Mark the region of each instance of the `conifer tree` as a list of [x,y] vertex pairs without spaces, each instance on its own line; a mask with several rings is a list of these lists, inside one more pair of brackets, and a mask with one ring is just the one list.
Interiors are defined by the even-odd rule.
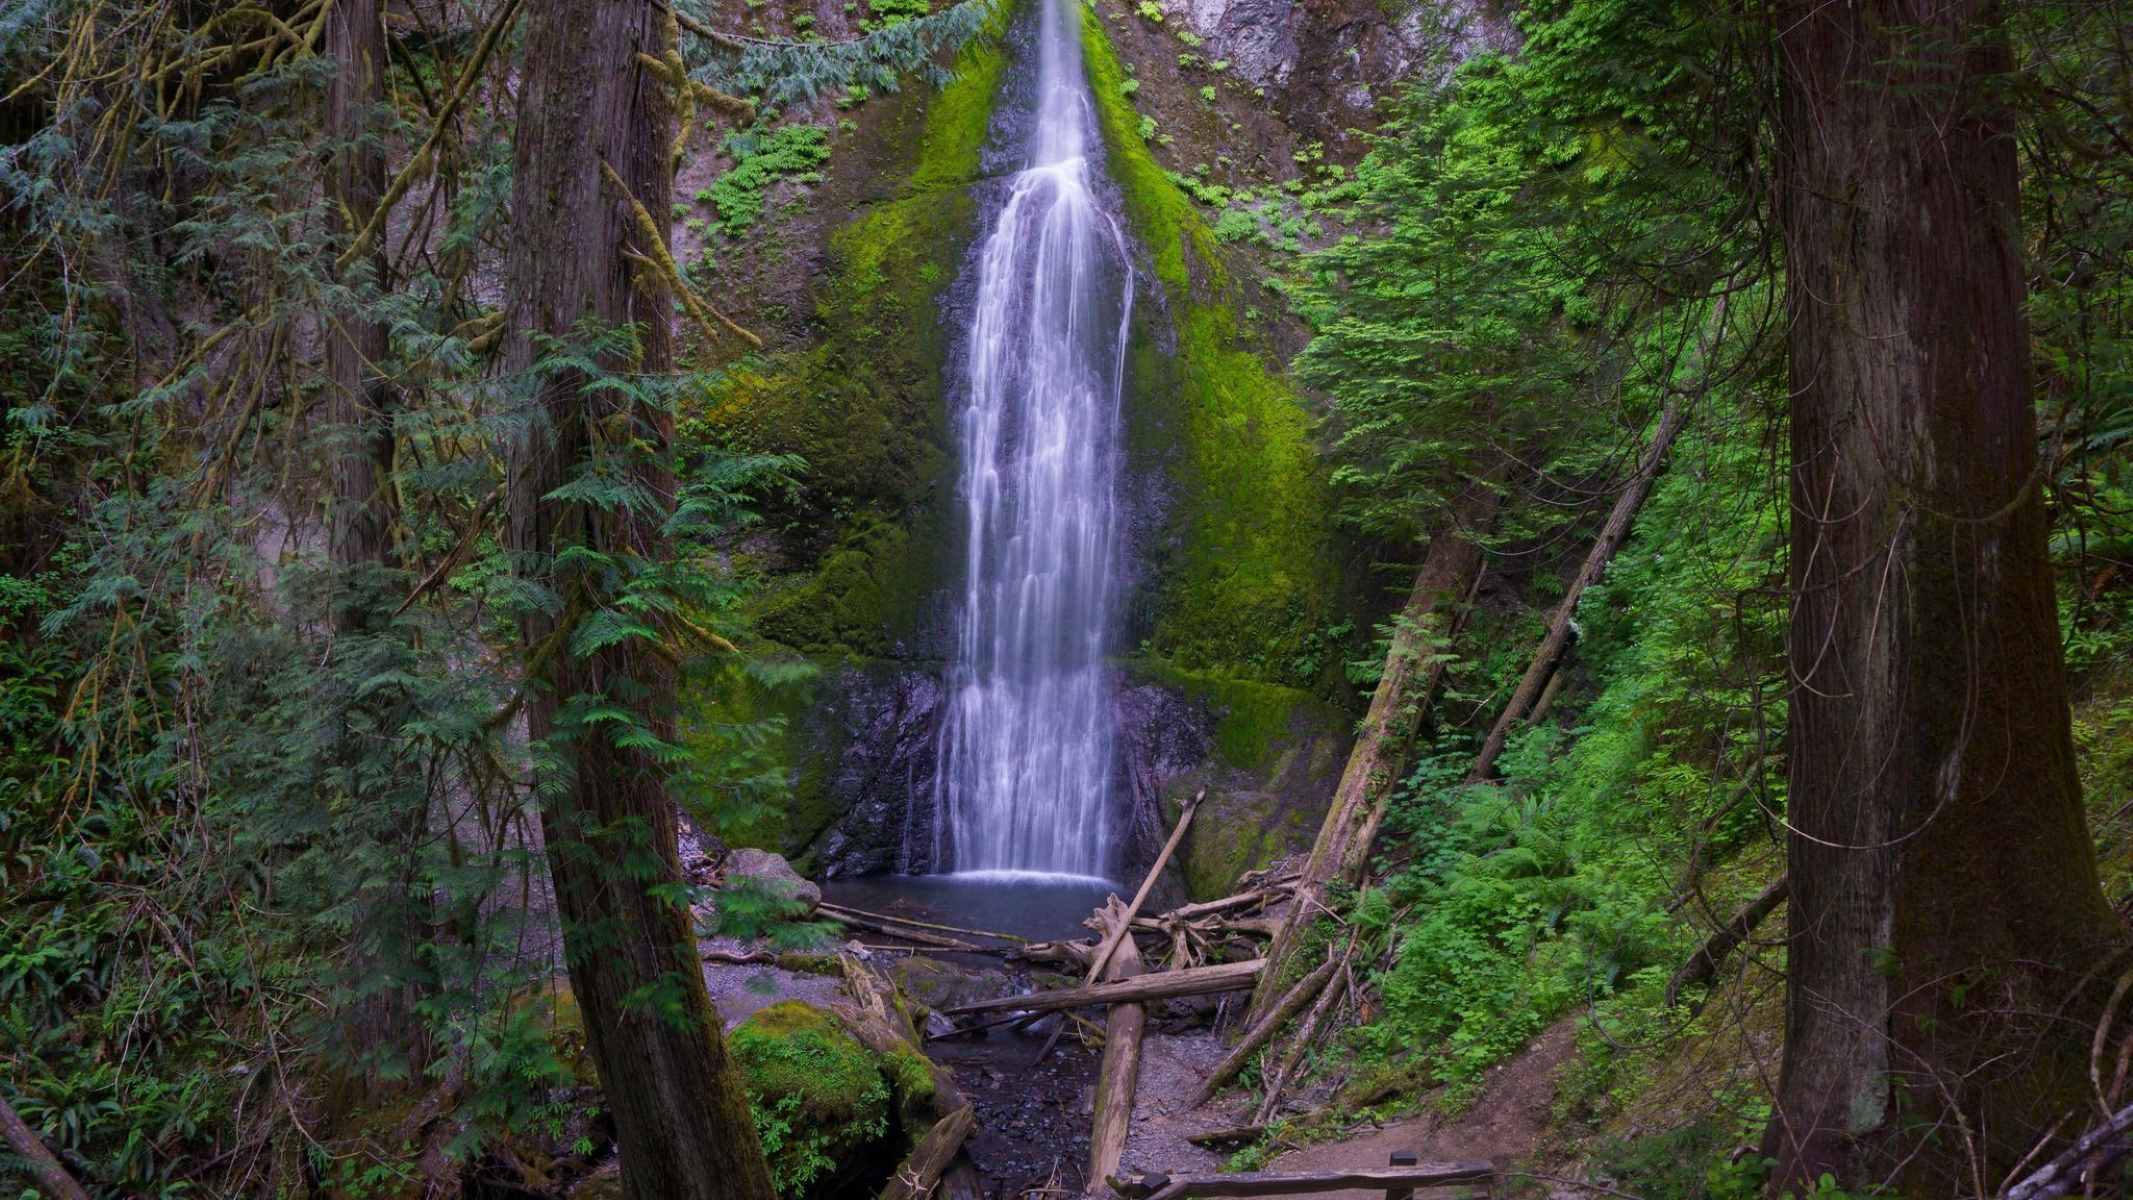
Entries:
[[705,988],[680,887],[673,808],[664,786],[676,702],[673,669],[626,592],[630,577],[665,559],[664,511],[672,504],[671,414],[644,400],[644,386],[673,367],[672,291],[658,264],[666,261],[675,123],[672,17],[642,0],[545,0],[530,12],[516,147],[508,368],[534,379],[533,409],[510,462],[509,543],[549,602],[522,620],[528,675],[525,711],[545,794],[543,827],[572,983],[618,1135],[627,1196],[641,1200],[769,1200],[772,1189],[746,1099]]
[[1783,78],[1783,213],[1790,285],[1792,578],[1788,1001],[1784,1062],[1771,1134],[1780,1184],[1806,1188],[1825,1173],[1852,1187],[1896,1181],[1909,1196],[1993,1195],[2003,1173],[2082,1104],[2088,1037],[2082,977],[2120,932],[2101,893],[2075,767],[2039,480],[2017,216],[2017,163],[2004,91],[2013,62],[1991,1],[1828,4],[1812,0],[1777,8]]

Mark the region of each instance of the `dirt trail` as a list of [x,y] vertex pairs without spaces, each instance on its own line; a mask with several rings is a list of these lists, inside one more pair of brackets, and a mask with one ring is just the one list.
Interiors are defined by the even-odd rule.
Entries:
[[[1428,1112],[1346,1140],[1305,1147],[1273,1158],[1267,1170],[1303,1172],[1386,1166],[1393,1151],[1414,1151],[1423,1160],[1478,1160],[1530,1157],[1550,1122],[1558,1069],[1575,1051],[1575,1019],[1566,1019],[1549,1028],[1526,1051],[1492,1071],[1481,1096],[1456,1118]],[[1383,1192],[1320,1193],[1321,1200],[1382,1200]],[[1423,1195],[1459,1195],[1461,1189],[1447,1189]]]

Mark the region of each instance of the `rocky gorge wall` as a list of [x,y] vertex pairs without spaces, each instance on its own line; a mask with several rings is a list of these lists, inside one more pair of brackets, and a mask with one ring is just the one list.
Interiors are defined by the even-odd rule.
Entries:
[[[1422,18],[1252,0],[1166,5],[1105,0],[1084,10],[1084,52],[1104,140],[1105,172],[1137,246],[1142,284],[1129,346],[1128,477],[1133,573],[1116,705],[1125,748],[1116,790],[1136,836],[1129,860],[1152,855],[1183,797],[1205,787],[1208,801],[1182,854],[1181,881],[1196,896],[1223,890],[1238,871],[1308,844],[1341,767],[1356,698],[1339,670],[1386,603],[1365,549],[1342,539],[1310,404],[1283,379],[1283,364],[1300,340],[1266,279],[1267,231],[1293,218],[1293,199],[1242,210],[1236,196],[1293,197],[1327,170],[1326,141],[1370,120],[1370,94],[1427,58]],[[746,450],[796,455],[806,463],[793,490],[765,498],[766,523],[733,551],[767,583],[756,613],[762,655],[802,655],[820,669],[803,685],[701,688],[703,723],[775,712],[786,724],[767,758],[792,781],[789,797],[718,822],[729,841],[777,849],[825,877],[928,867],[933,834],[925,808],[906,801],[932,792],[949,588],[958,583],[951,394],[970,299],[963,288],[970,251],[1016,165],[1009,154],[1021,77],[1011,66],[1025,35],[1008,0],[947,82],[830,106],[821,115],[826,162],[764,189],[775,233],[730,246],[707,221],[686,250],[757,318],[767,349],[733,364],[684,414],[684,433]],[[684,168],[683,188],[746,164],[706,156]],[[1259,224],[1259,238],[1232,238],[1239,209]]]

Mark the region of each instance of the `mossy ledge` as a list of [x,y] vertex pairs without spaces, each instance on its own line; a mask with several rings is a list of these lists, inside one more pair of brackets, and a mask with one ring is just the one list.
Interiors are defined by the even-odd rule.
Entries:
[[1123,85],[1128,80],[1097,9],[1082,8],[1084,60],[1106,152],[1106,172],[1121,194],[1127,221],[1148,256],[1165,301],[1160,312],[1142,305],[1130,342],[1129,451],[1137,471],[1156,472],[1169,483],[1171,537],[1148,549],[1151,586],[1134,615],[1143,650],[1187,670],[1310,687],[1326,685],[1324,664],[1304,665],[1279,648],[1303,646],[1341,617],[1341,577],[1328,483],[1312,435],[1313,418],[1239,317],[1246,300],[1208,223],[1147,150]]
[[[843,203],[852,215],[827,236],[826,270],[812,289],[816,343],[747,357],[729,367],[705,399],[702,422],[708,434],[745,450],[799,455],[804,460],[799,495],[769,513],[804,569],[779,579],[760,606],[758,628],[770,640],[815,654],[902,658],[921,626],[942,574],[949,535],[941,500],[952,487],[951,437],[940,383],[951,336],[941,317],[941,294],[953,280],[976,229],[977,205],[971,194],[1008,55],[1000,37],[1014,5],[1001,0],[986,27],[961,51],[951,80],[936,91],[918,85],[875,102],[890,107],[871,119],[884,142],[895,145],[886,162],[849,167],[840,188],[836,160],[824,202]],[[898,181],[879,195],[878,179]]]

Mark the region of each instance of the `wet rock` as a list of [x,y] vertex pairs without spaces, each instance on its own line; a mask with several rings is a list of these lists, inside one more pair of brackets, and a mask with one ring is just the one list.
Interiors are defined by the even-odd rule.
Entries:
[[937,746],[944,694],[940,680],[930,673],[912,670],[881,671],[846,668],[836,680],[837,699],[817,717],[837,724],[834,740],[842,748],[823,783],[829,807],[840,814],[814,846],[813,861],[820,877],[833,879],[891,872],[922,873],[935,869],[930,805],[912,800],[931,796],[937,771]]
[[898,988],[904,995],[933,1010],[940,1010],[1006,994],[1010,989],[1010,981],[1004,972],[967,968],[925,955],[911,955],[896,963],[888,972]]
[[1141,862],[1150,861],[1178,817],[1185,800],[1204,792],[1204,797],[1175,859],[1186,899],[1203,900],[1229,893],[1240,874],[1310,848],[1340,776],[1351,740],[1352,719],[1306,692],[1255,682],[1197,675],[1135,663],[1121,705],[1121,725],[1132,741],[1133,836]]

